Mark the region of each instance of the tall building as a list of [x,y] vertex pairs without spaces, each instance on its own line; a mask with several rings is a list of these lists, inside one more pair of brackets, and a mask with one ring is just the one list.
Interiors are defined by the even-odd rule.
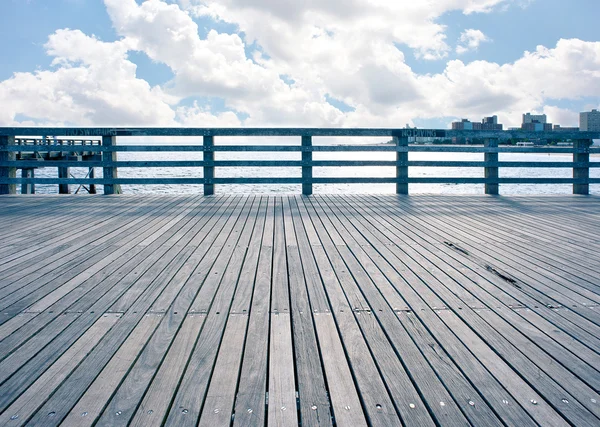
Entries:
[[455,130],[474,130],[474,126],[473,128],[474,123],[470,122],[471,121],[467,119],[463,119],[459,122],[453,122],[452,125],[452,129]]
[[523,114],[523,118],[522,125],[521,129],[527,131],[552,131],[552,124],[547,122],[547,116],[544,114],[538,115],[534,115],[527,113]]
[[525,113],[527,114],[523,114],[523,119],[522,123],[524,124],[533,123],[539,123],[546,124],[547,122],[547,117],[545,114],[537,115],[533,115],[530,113]]
[[477,122],[472,122],[467,119],[463,119],[459,122],[452,122],[452,130],[503,130],[503,125],[498,123],[497,116],[492,116],[490,117],[484,117],[481,123]]
[[484,117],[482,121],[481,128],[483,130],[503,130],[503,125],[498,123],[498,118],[496,115],[489,117]]
[[594,109],[590,112],[580,112],[580,131],[591,131],[595,132],[600,131],[600,111]]

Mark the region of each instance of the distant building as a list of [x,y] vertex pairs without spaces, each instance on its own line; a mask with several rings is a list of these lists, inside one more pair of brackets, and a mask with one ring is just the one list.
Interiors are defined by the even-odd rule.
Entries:
[[473,130],[473,123],[469,121],[471,120],[465,119],[463,119],[459,122],[453,122],[452,125],[452,129],[455,130]]
[[552,131],[553,127],[551,123],[539,123],[536,122],[532,123],[523,123],[521,129],[525,131]]
[[527,114],[523,114],[523,119],[522,123],[524,124],[535,123],[543,123],[543,124],[547,123],[547,117],[545,114],[537,115],[533,115],[530,113],[525,113]]
[[503,125],[498,123],[498,118],[496,115],[489,117],[484,117],[481,124],[481,129],[484,130],[503,130]]
[[578,127],[562,127],[559,125],[554,125],[553,130],[556,131],[570,131],[575,132],[580,130],[580,128]]
[[497,116],[492,116],[490,117],[484,117],[481,123],[477,122],[472,122],[467,119],[463,119],[459,122],[452,122],[452,130],[503,130],[503,125],[498,123]]
[[547,122],[547,116],[544,114],[538,115],[534,115],[527,113],[523,115],[523,119],[521,129],[525,131],[552,131],[552,124]]
[[584,112],[580,113],[580,131],[589,131],[596,132],[600,131],[600,111],[594,109],[590,112]]

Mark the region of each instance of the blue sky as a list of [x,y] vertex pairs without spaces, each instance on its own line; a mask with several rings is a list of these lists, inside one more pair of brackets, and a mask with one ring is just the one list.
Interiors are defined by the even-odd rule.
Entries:
[[508,125],[518,125],[522,112],[546,112],[551,122],[577,126],[577,113],[600,105],[600,50],[597,30],[600,2],[596,0],[436,0],[424,7],[409,1],[385,2],[314,0],[182,0],[178,1],[92,0],[3,0],[0,5],[0,102],[12,107],[0,114],[0,125],[33,124],[108,125],[215,125],[392,126],[447,127],[452,120],[463,117],[479,121],[483,115],[496,114]]

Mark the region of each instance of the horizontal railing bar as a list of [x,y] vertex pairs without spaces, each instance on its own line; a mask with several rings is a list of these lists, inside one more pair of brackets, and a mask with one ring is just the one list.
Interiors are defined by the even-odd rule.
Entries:
[[0,167],[32,168],[53,167],[134,167],[138,168],[171,167],[202,167],[206,166],[221,167],[300,167],[304,166],[327,167],[398,166],[427,167],[478,167],[527,168],[600,168],[600,162],[579,163],[569,162],[497,162],[471,161],[413,161],[403,162],[376,160],[353,161],[339,160],[315,160],[311,162],[305,162],[298,160],[219,160],[212,162],[186,160],[166,161],[119,161],[113,162],[62,160],[39,161],[33,160],[19,160],[15,161],[0,161]]
[[421,167],[490,167],[513,168],[569,168],[600,167],[600,162],[591,162],[587,163],[583,162],[579,163],[569,162],[545,162],[541,161],[537,162],[514,162],[504,161],[496,162],[474,161],[409,161],[406,166]]
[[[321,184],[392,183],[401,182],[396,177],[348,177],[314,178],[305,181],[300,177],[285,177],[281,178],[261,177],[250,178],[238,177],[225,177],[212,179],[196,178],[119,178],[115,179],[63,178],[0,178],[0,184],[104,184],[123,184],[149,185],[158,184],[243,184],[300,184],[304,183]],[[473,177],[474,178],[456,177],[441,178],[437,177],[416,177],[401,181],[409,183],[437,183],[460,184],[484,184],[488,183],[511,184],[600,184],[600,178],[579,179],[569,178],[501,178],[496,179]]]
[[492,138],[507,139],[512,138],[527,139],[600,139],[600,132],[564,131],[544,131],[540,132],[520,130],[460,130],[438,129],[409,129],[377,128],[151,128],[72,128],[4,127],[0,129],[0,135],[16,136],[21,137],[51,135],[61,137],[89,138],[95,136],[311,136],[315,137],[322,136],[334,137],[339,136],[372,137],[378,136],[385,137],[428,137],[451,138],[455,137],[478,138]]
[[[517,147],[509,146],[493,147],[471,146],[425,146],[417,145],[403,146],[385,145],[320,145],[309,146],[265,145],[215,145],[210,151],[237,152],[300,152],[304,151],[323,152],[363,152],[367,151],[396,152],[461,152],[484,153],[551,153],[561,154],[584,153],[600,153],[600,147],[593,147],[580,150],[576,150],[572,147],[559,148],[551,147]],[[0,147],[0,151],[19,152],[183,152],[201,152],[206,151],[205,147],[198,145],[138,145],[89,146],[38,145],[28,147],[25,151],[21,145],[8,145]]]
[[33,153],[34,152],[97,152],[110,151],[105,147],[97,145],[91,145],[87,146],[81,145],[14,145],[7,145],[5,146],[0,146],[0,151]]

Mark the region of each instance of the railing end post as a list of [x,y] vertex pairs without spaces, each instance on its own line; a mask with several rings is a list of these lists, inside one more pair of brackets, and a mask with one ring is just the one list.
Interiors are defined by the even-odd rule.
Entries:
[[[0,166],[0,178],[4,178],[11,179],[16,178],[16,168],[8,166]],[[0,194],[16,194],[16,184],[6,183],[8,184],[0,184]],[[9,151],[0,151],[0,161],[16,161],[16,153]],[[0,136],[0,146],[4,146],[4,147],[15,144],[15,137],[13,136],[3,135],[5,136]]]

